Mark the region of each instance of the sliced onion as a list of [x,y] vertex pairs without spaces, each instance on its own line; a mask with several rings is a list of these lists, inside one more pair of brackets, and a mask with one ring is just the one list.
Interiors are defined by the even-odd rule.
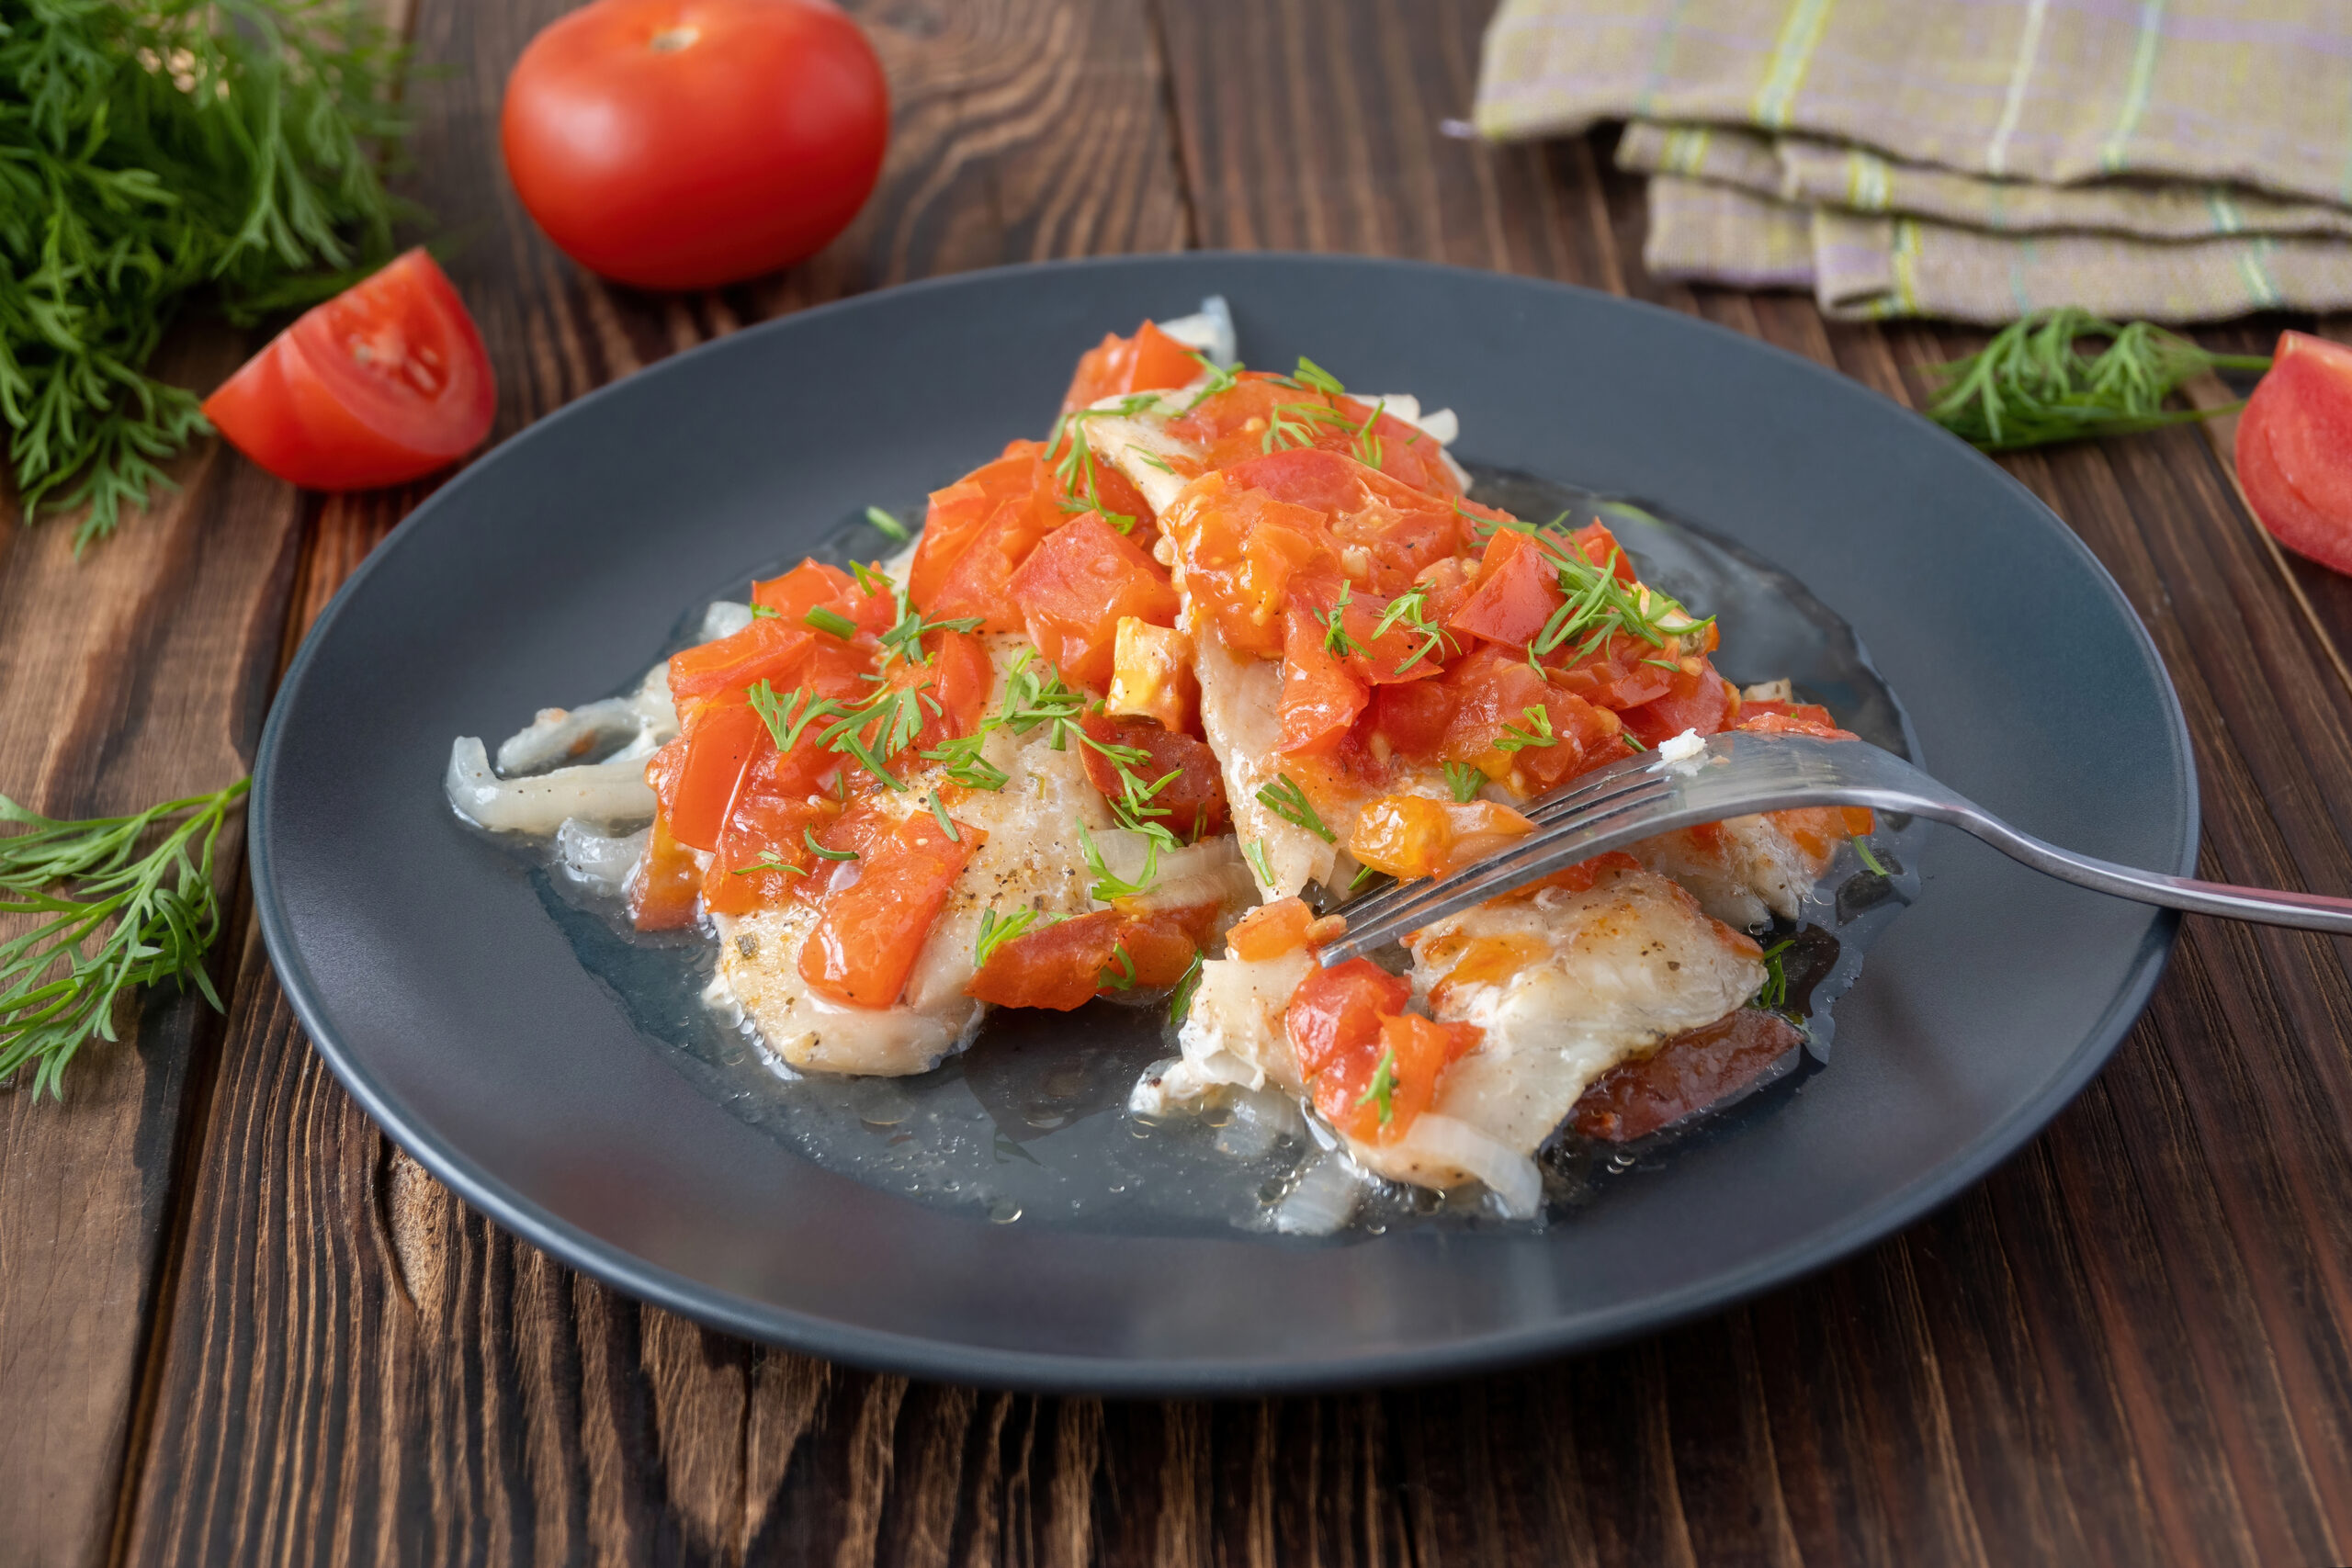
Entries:
[[1273,1228],[1285,1235],[1332,1235],[1349,1223],[1364,1189],[1353,1163],[1336,1152],[1320,1155],[1306,1167],[1292,1190],[1272,1211]]
[[594,891],[611,897],[620,897],[643,852],[650,830],[645,828],[623,836],[608,835],[574,817],[562,821],[555,837],[559,863],[573,880]]
[[469,737],[455,740],[444,782],[447,797],[460,816],[488,829],[552,835],[570,817],[607,823],[643,821],[654,815],[657,800],[644,775],[646,752],[634,746],[605,762],[564,768],[527,778],[500,779],[492,771],[481,739]]
[[1210,296],[1202,301],[1199,312],[1157,324],[1159,330],[1184,345],[1197,350],[1218,367],[1232,367],[1238,359],[1238,336],[1227,301],[1221,296]]
[[710,604],[706,611],[698,640],[707,642],[734,635],[747,628],[754,618],[752,607],[748,604],[720,601]]
[[1432,1112],[1422,1112],[1393,1148],[1396,1153],[1412,1155],[1427,1161],[1464,1170],[1484,1182],[1497,1197],[1507,1218],[1532,1218],[1542,1201],[1542,1181],[1534,1161],[1464,1121]]
[[540,710],[530,726],[505,739],[498,750],[496,761],[500,773],[508,776],[535,773],[581,756],[603,743],[635,738],[644,727],[633,698],[608,698],[571,709],[548,708]]
[[[1156,879],[1143,893],[1118,902],[1123,912],[1144,913],[1192,908],[1209,903],[1248,905],[1255,900],[1255,885],[1234,836],[1222,835],[1159,855]],[[1138,852],[1135,873],[1140,874],[1143,856]],[[1116,836],[1139,840],[1141,836],[1121,832]],[[1097,835],[1098,844],[1113,834]]]

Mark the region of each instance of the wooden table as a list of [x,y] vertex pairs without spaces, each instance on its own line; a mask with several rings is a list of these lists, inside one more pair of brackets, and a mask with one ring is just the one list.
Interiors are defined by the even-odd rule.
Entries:
[[[2192,919],[2153,1005],[2103,1076],[2028,1151],[1941,1213],[1848,1265],[1711,1320],[1604,1354],[1448,1386],[1253,1403],[1125,1404],[915,1384],[736,1341],[617,1296],[485,1224],[382,1138],[311,1052],[257,944],[235,855],[236,921],[216,964],[231,1013],[151,998],[124,1046],[87,1051],[61,1105],[0,1092],[0,1564],[605,1561],[967,1563],[2334,1563],[2352,1556],[2352,943]],[[1060,255],[1202,246],[1375,252],[1522,272],[1659,300],[1817,358],[1899,400],[1917,395],[1907,371],[1979,341],[1934,327],[1832,324],[1801,297],[1685,289],[1641,268],[1642,197],[1592,141],[1498,152],[1440,135],[1469,102],[1484,0],[873,0],[860,6],[898,95],[896,139],[883,186],[852,233],[809,265],[757,284],[681,299],[629,294],[582,275],[536,234],[500,173],[494,122],[506,65],[562,0],[415,0],[408,21],[423,60],[453,69],[417,86],[416,192],[464,246],[451,265],[497,360],[502,437],[597,385],[754,320],[922,275]],[[321,500],[209,446],[178,464],[181,493],[75,563],[67,526],[0,527],[0,788],[56,815],[116,810],[232,779],[250,758],[277,672],[329,593],[423,491]],[[2204,785],[2204,874],[2285,887],[2352,888],[2352,583],[2278,554],[2235,497],[2227,423],[2012,460],[2124,584],[2180,685]],[[253,343],[197,326],[167,346],[173,374],[209,386]],[[2266,344],[2271,322],[2210,333],[2216,345]]]

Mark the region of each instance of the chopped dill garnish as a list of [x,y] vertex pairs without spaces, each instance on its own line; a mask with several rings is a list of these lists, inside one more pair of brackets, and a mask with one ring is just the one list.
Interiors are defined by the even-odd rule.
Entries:
[[1495,744],[1499,750],[1514,752],[1528,749],[1548,747],[1557,743],[1559,737],[1555,734],[1546,705],[1539,704],[1526,706],[1521,715],[1529,722],[1526,730],[1516,725],[1507,726]]
[[813,854],[822,859],[834,862],[846,862],[859,860],[858,852],[852,850],[832,850],[825,848],[816,839],[812,827],[804,827],[804,842]]
[[1370,1083],[1365,1090],[1353,1103],[1359,1107],[1377,1102],[1381,1126],[1390,1125],[1394,1118],[1393,1097],[1398,1082],[1394,1048],[1385,1050]]
[[804,624],[814,629],[846,642],[856,636],[857,627],[854,622],[836,612],[823,606],[808,609],[803,615]]
[[[1040,912],[1033,908],[1023,908],[1001,917],[992,909],[982,910],[974,953],[975,968],[985,968],[995,953],[1004,943],[1022,934],[1040,919]],[[1058,917],[1044,916],[1046,925],[1055,924]]]
[[1263,840],[1253,840],[1244,846],[1245,856],[1256,873],[1261,883],[1271,889],[1274,883],[1274,877],[1270,865]]
[[1318,836],[1328,842],[1336,842],[1336,836],[1321,818],[1299,784],[1287,773],[1278,776],[1278,783],[1262,786],[1256,793],[1256,800],[1277,817]]
[[853,559],[850,569],[860,591],[871,595],[891,592],[893,585],[890,577],[879,569],[878,564],[871,565]]
[[1345,395],[1345,388],[1336,378],[1308,357],[1301,355],[1297,361],[1294,378],[1300,386],[1321,393],[1328,397],[1336,398]]
[[750,704],[765,724],[779,751],[791,751],[807,727],[814,721],[849,711],[833,699],[817,698],[804,690],[795,690],[786,697],[778,698],[768,680],[763,679],[751,686],[746,694]]
[[942,803],[937,791],[933,789],[927,794],[927,802],[930,811],[944,833],[951,842],[962,843],[960,831]]
[[1767,977],[1757,994],[1756,1000],[1758,1006],[1770,1010],[1783,1010],[1787,1002],[1787,979],[1782,954],[1792,945],[1792,940],[1784,939],[1763,950],[1760,956],[1767,972]]
[[911,537],[905,525],[892,513],[877,506],[870,505],[865,509],[865,519],[877,530],[895,542],[905,543]]
[[1442,770],[1454,800],[1461,804],[1468,804],[1476,798],[1486,782],[1486,775],[1479,769],[1467,763],[1456,761],[1447,761],[1442,764]]
[[1629,730],[1620,730],[1619,738],[1631,750],[1638,753],[1646,751],[1648,748],[1635,736]]
[[1203,976],[1203,955],[1196,951],[1190,964],[1175,987],[1170,998],[1169,1017],[1171,1023],[1181,1024],[1185,1019]]
[[1098,989],[1132,990],[1136,983],[1136,973],[1132,959],[1122,942],[1114,944],[1114,961],[1117,967],[1116,973],[1106,967],[1099,978]]
[[767,618],[780,618],[780,612],[768,605],[753,604],[751,607],[751,615],[753,620]]
[[741,867],[730,868],[729,874],[738,876],[750,874],[755,872],[769,871],[802,875],[808,874],[805,868],[777,860],[773,852],[767,852],[759,860]]
[[1357,873],[1351,882],[1347,890],[1351,897],[1381,873],[1369,864],[1360,866]]
[[1090,888],[1091,897],[1106,904],[1119,898],[1137,896],[1146,891],[1157,881],[1160,844],[1158,839],[1148,839],[1146,863],[1139,878],[1134,882],[1119,878],[1110,872],[1086,824],[1080,822],[1078,826],[1082,858],[1094,879]]
[[1236,385],[1244,367],[1238,362],[1229,367],[1219,367],[1201,350],[1188,349],[1188,353],[1208,374],[1208,379],[1179,413],[1178,417],[1190,413],[1208,398],[1228,391]]
[[1138,446],[1131,445],[1126,449],[1135,455],[1137,460],[1164,473],[1173,474],[1174,470],[1167,462],[1157,455]]
[[944,741],[939,746],[918,752],[922,759],[941,762],[947,776],[954,782],[967,788],[1000,792],[1009,780],[1009,775],[980,755],[987,736],[982,732]]
[[1867,836],[1855,834],[1850,840],[1865,868],[1873,874],[1884,878],[1892,874],[1878,859]]

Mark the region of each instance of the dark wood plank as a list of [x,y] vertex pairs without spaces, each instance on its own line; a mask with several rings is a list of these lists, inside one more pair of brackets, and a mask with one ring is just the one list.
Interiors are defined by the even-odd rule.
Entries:
[[[76,560],[71,518],[25,529],[14,511],[0,507],[0,792],[50,815],[85,816],[140,809],[155,800],[215,789],[241,776],[258,734],[302,519],[299,498],[207,450],[173,465],[181,490]],[[0,1560],[76,1565],[104,1561],[139,1410],[141,1378],[187,1135],[221,1024],[199,998],[167,990],[122,1010],[119,1044],[94,1041],[67,1077],[64,1103],[34,1098],[27,1083],[0,1089],[0,1410],[22,1415],[0,1482]],[[179,340],[162,366],[164,375],[203,383],[232,369],[245,347],[233,334],[204,332]],[[216,865],[219,885],[232,899],[242,892],[241,839],[231,831]]]
[[[932,1562],[2231,1562],[2342,1561],[2352,1549],[2346,1032],[2352,992],[2344,943],[2192,921],[2167,982],[2109,1072],[2028,1153],[1905,1236],[1795,1288],[1645,1343],[1510,1376],[1378,1394],[1194,1405],[1046,1400],[904,1383],[735,1343],[614,1296],[492,1230],[384,1144],[324,1076],[250,948],[209,1118],[130,1546],[142,1561],[324,1558]],[[1480,0],[1281,0],[876,13],[901,95],[899,163],[858,233],[807,268],[752,288],[670,301],[606,289],[552,259],[508,209],[484,147],[483,91],[528,28],[519,6],[430,9],[427,47],[474,64],[473,97],[436,120],[455,216],[486,216],[490,237],[458,261],[508,378],[503,429],[674,347],[783,308],[923,272],[1040,254],[1197,243],[1380,251],[1520,271],[1627,292],[1756,334],[1906,399],[1917,367],[1971,344],[1966,333],[1826,322],[1803,298],[1685,288],[1642,273],[1640,188],[1608,169],[1606,140],[1494,151],[1439,134],[1469,100]],[[2335,671],[2335,583],[2270,555],[2236,505],[2211,441],[2186,432],[2013,462],[2118,574],[2181,683],[2206,787],[2209,874],[2289,886],[2352,886],[2342,768],[2352,741],[2352,688]],[[314,607],[399,513],[398,501],[327,507],[305,548],[299,604]]]

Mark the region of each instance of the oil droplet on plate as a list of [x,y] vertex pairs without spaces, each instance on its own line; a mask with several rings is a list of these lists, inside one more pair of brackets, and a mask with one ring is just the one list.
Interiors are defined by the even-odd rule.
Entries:
[[991,1224],[1007,1224],[1019,1221],[1023,1212],[1020,1204],[1002,1198],[991,1201],[988,1211],[988,1218]]

